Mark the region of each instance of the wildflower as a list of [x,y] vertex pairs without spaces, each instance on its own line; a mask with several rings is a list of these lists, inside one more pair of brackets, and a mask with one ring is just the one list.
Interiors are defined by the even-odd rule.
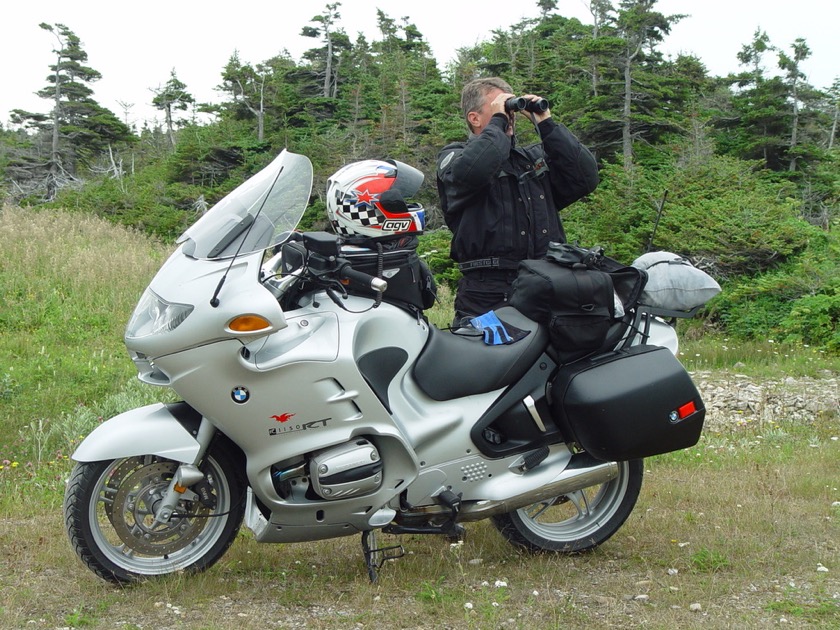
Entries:
[[494,584],[495,588],[501,588],[506,587],[508,586],[506,582],[501,580],[496,580]]
[[467,602],[464,604],[464,608],[469,611],[470,610],[472,610],[474,606],[473,605],[471,602]]

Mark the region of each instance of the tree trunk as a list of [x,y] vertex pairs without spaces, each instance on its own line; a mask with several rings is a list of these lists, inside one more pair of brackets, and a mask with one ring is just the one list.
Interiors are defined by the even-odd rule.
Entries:
[[54,105],[52,119],[53,124],[52,129],[51,148],[50,161],[46,188],[48,201],[54,199],[57,192],[59,175],[61,169],[60,165],[61,161],[59,141],[60,143],[60,121],[61,99],[61,75],[60,70],[62,57],[59,53],[56,63]]
[[632,160],[633,156],[632,151],[631,114],[632,91],[631,66],[632,57],[628,56],[625,60],[624,71],[624,104],[622,116],[622,138],[623,162],[625,170],[630,170],[632,166]]
[[165,120],[167,128],[167,132],[170,143],[170,146],[174,148],[176,143],[174,133],[174,128],[172,112],[172,103],[167,103],[165,109]]
[[326,42],[327,46],[326,48],[325,71],[323,90],[323,94],[324,98],[328,98],[330,95],[330,87],[332,76],[332,42],[329,30],[326,33]]
[[791,139],[790,145],[791,155],[789,171],[793,172],[796,171],[797,163],[796,149],[798,142],[798,119],[799,115],[798,98],[798,83],[794,78],[792,95],[793,105],[793,113]]

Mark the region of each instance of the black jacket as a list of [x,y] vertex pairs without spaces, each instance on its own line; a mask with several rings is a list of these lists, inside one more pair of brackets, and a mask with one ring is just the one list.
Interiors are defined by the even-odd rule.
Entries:
[[[458,262],[481,261],[475,268],[488,267],[487,259],[499,259],[498,267],[512,269],[521,259],[543,257],[550,241],[566,241],[558,211],[594,190],[599,182],[596,160],[566,127],[547,118],[537,126],[543,143],[520,148],[514,146],[505,132],[508,122],[504,115],[496,114],[479,135],[473,135],[465,142],[447,145],[438,156],[437,184],[445,221],[452,231],[451,257]],[[547,171],[536,176],[537,166],[543,157]]]

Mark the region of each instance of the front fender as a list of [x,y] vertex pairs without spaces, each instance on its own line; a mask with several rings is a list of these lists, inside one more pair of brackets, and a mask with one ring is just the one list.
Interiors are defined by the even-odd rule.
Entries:
[[72,455],[72,459],[79,462],[90,462],[144,455],[155,455],[185,463],[194,463],[201,445],[187,427],[193,423],[197,432],[200,415],[183,403],[168,405],[156,403],[119,414],[100,425],[85,438]]

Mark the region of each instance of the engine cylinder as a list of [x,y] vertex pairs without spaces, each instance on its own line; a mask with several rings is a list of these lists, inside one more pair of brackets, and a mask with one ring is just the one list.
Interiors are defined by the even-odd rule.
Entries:
[[374,445],[366,439],[361,438],[317,453],[310,459],[309,470],[312,488],[322,499],[333,500],[366,494],[377,491],[382,481],[382,462],[378,451]]

